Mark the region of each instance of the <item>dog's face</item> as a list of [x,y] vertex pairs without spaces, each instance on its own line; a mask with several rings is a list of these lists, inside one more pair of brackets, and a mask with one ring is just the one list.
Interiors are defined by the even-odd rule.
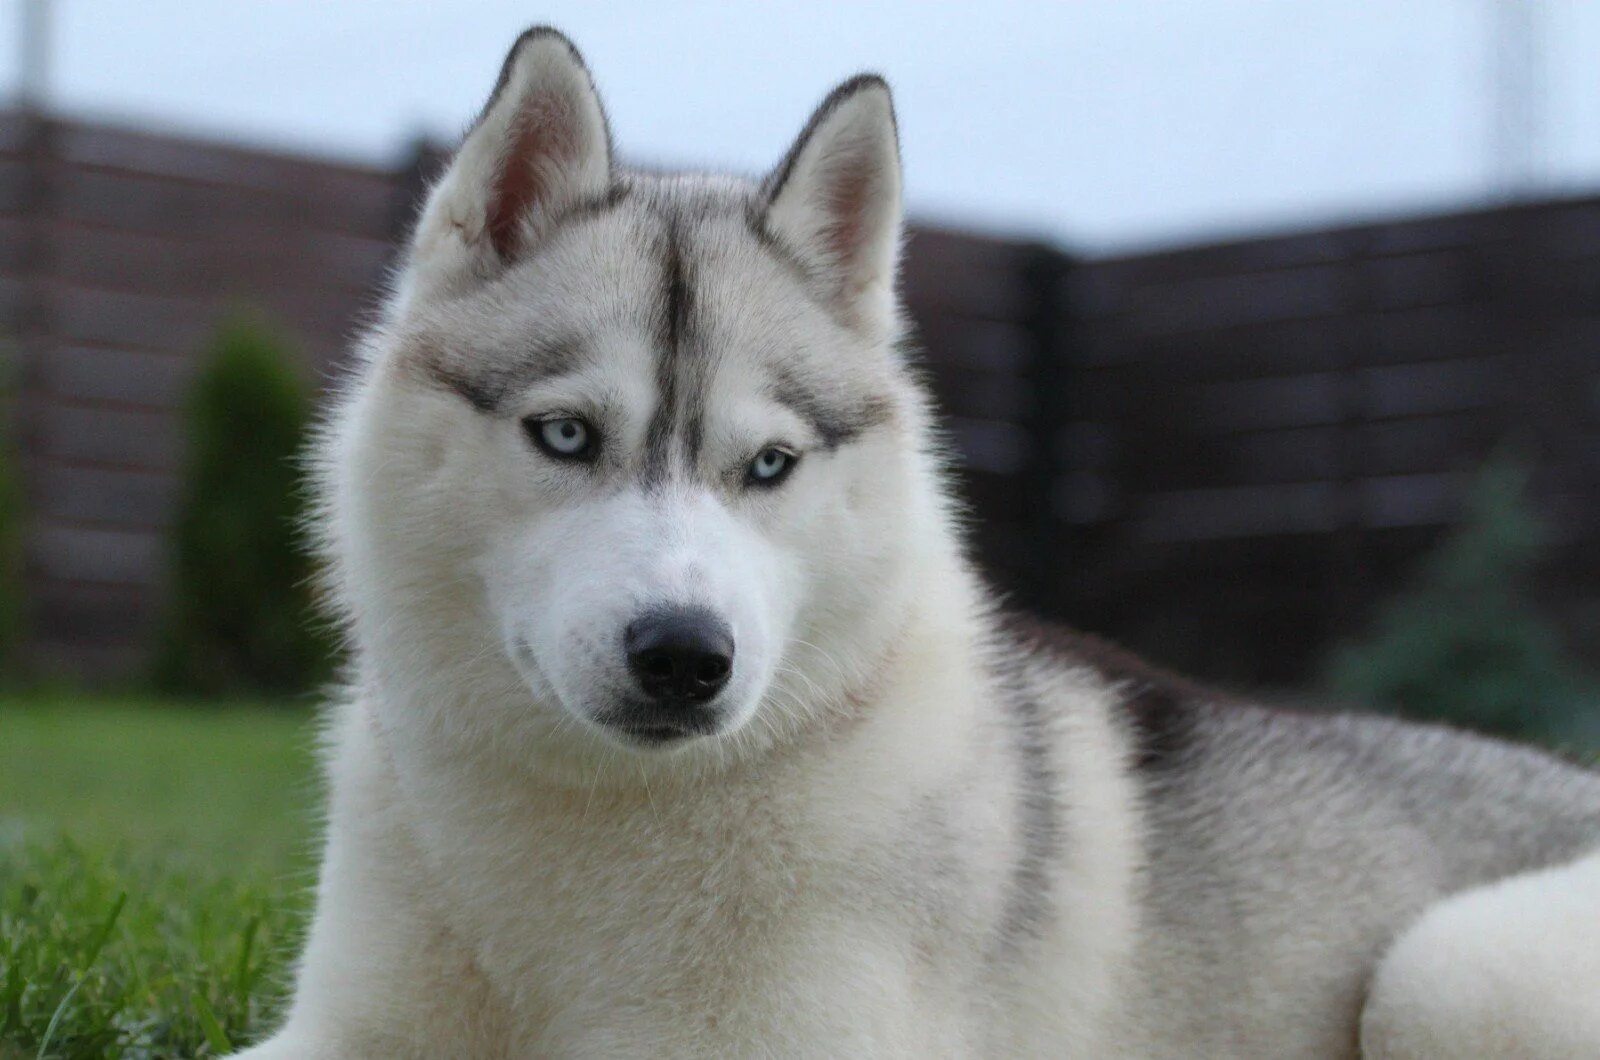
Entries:
[[495,728],[551,746],[601,744],[652,752],[781,731],[846,695],[891,621],[918,456],[906,442],[921,409],[892,347],[898,328],[893,289],[899,234],[899,177],[892,109],[882,82],[863,78],[835,91],[766,183],[625,173],[613,166],[604,118],[587,73],[566,40],[548,32],[526,35],[513,50],[494,96],[425,208],[370,384],[351,412],[349,465],[334,488],[356,491],[357,571],[411,586],[410,596],[372,609],[447,612],[459,628],[438,636],[479,673],[509,664],[523,688],[499,699]]

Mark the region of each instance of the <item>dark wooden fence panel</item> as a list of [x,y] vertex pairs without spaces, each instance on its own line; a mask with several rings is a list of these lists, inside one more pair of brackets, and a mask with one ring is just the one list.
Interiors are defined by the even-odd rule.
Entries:
[[[1356,633],[1429,543],[1455,519],[1476,469],[1505,446],[1533,462],[1536,499],[1568,549],[1600,543],[1600,520],[1594,519],[1600,409],[1593,383],[1600,361],[1593,321],[1600,310],[1600,229],[1594,202],[1577,201],[1400,222],[1089,264],[1078,269],[1081,365],[1071,376],[1078,418],[1061,424],[1055,437],[1062,534],[1089,575],[1057,579],[1062,612],[1180,665],[1245,681],[1303,680],[1330,641]],[[1569,580],[1553,606],[1574,614],[1600,594],[1593,577]],[[1600,641],[1569,620],[1573,645],[1595,659]],[[1565,554],[1556,561],[1566,571],[1583,565]]]
[[183,454],[180,413],[199,355],[221,320],[242,309],[259,313],[296,343],[308,377],[324,379],[366,307],[391,253],[397,177],[393,171],[346,166],[132,131],[10,114],[0,117],[0,327],[26,334],[20,431],[29,514],[25,548],[31,656],[38,668],[112,679],[139,673],[160,608],[168,554],[166,540]]
[[903,289],[915,328],[915,352],[945,419],[947,432],[961,458],[957,488],[982,521],[973,541],[975,556],[999,587],[1014,594],[1029,595],[1033,588],[1031,547],[1036,528],[1026,474],[1035,449],[1032,435],[1035,404],[1031,373],[1038,351],[1038,299],[1022,280],[1034,253],[1027,245],[923,228],[913,232],[908,244]]

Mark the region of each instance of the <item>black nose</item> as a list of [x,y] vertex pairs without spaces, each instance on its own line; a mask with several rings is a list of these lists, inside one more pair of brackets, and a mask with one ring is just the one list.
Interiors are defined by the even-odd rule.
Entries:
[[724,687],[731,673],[735,645],[727,623],[703,607],[654,611],[630,623],[624,635],[629,667],[642,690],[653,699],[665,703],[700,704],[710,700]]

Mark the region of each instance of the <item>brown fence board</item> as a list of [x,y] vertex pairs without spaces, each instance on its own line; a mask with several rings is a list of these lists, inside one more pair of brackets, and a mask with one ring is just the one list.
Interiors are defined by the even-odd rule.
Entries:
[[1363,410],[1366,418],[1374,419],[1446,413],[1487,407],[1503,403],[1509,395],[1515,401],[1514,388],[1507,385],[1516,378],[1511,369],[1514,355],[1362,369],[1356,373],[1363,396]]
[[1341,233],[1317,231],[1283,236],[1274,236],[1107,259],[1094,263],[1086,308],[1091,313],[1103,312],[1106,302],[1118,303],[1129,290],[1190,281],[1195,278],[1236,273],[1257,273],[1335,264],[1347,256],[1348,245]]
[[50,292],[53,318],[60,337],[66,341],[88,342],[155,350],[196,351],[215,330],[219,309],[208,299],[183,298],[53,283]]
[[1379,528],[1446,525],[1459,516],[1463,499],[1472,479],[1466,471],[1368,477],[1361,482],[1361,515],[1364,525]]
[[1368,260],[1359,265],[1357,278],[1365,287],[1365,296],[1375,309],[1402,308],[1432,305],[1453,305],[1473,298],[1479,283],[1479,266],[1470,257],[1459,253],[1442,251]]
[[41,520],[36,523],[26,543],[27,561],[45,578],[112,585],[153,586],[159,582],[164,567],[166,552],[163,536],[155,530],[111,529],[100,526],[84,526]]
[[181,461],[182,443],[177,420],[161,411],[132,411],[92,407],[76,407],[54,402],[36,411],[35,426],[39,455],[55,462],[87,464],[171,473],[177,470]]
[[912,232],[905,257],[903,286],[912,296],[913,308],[919,302],[955,313],[992,320],[1018,320],[1028,309],[1026,295],[1015,281],[1027,248],[1011,243],[923,227]]
[[146,174],[188,187],[235,188],[298,207],[299,215],[336,227],[349,228],[381,238],[391,224],[388,197],[394,178],[390,172],[247,149],[101,126],[70,124],[59,127],[54,140],[55,154],[67,165],[109,173]]
[[318,205],[316,201],[270,195],[237,186],[179,182],[163,177],[140,173],[69,167],[58,163],[53,166],[55,209],[63,219],[134,231],[183,233],[191,237],[238,238],[253,234],[268,238],[299,229],[324,230],[377,239],[385,238],[387,215],[351,217]]
[[1191,541],[1230,537],[1253,537],[1289,534],[1324,534],[1338,528],[1338,485],[1328,482],[1241,486],[1204,490],[1183,490],[1146,494],[1140,499],[1133,520],[1133,532],[1138,540],[1153,542]]
[[79,524],[96,524],[107,528],[162,529],[170,524],[180,481],[175,475],[53,463],[45,465],[32,479],[32,511],[40,518]]
[[64,343],[54,350],[47,363],[41,366],[41,383],[45,394],[70,400],[116,402],[156,409],[178,409],[183,403],[198,363],[195,358],[114,346],[83,346]]
[[962,459],[962,466],[993,474],[1014,475],[1021,471],[1028,457],[1029,443],[1025,429],[1016,423],[948,416],[944,418],[946,430],[955,442]]
[[22,280],[14,276],[0,275],[0,326],[7,326],[8,332],[10,324],[21,316],[23,305],[27,298],[27,288]]
[[1481,304],[1463,303],[1454,305],[1418,307],[1387,311],[1373,316],[1370,322],[1373,341],[1361,348],[1361,358],[1367,364],[1410,362],[1492,355],[1500,349],[1492,331],[1499,317],[1493,307]]
[[349,304],[350,296],[365,294],[380,276],[391,250],[387,242],[322,230],[274,230],[260,239],[244,236],[230,241],[182,238],[63,223],[53,232],[53,267],[55,276],[71,284],[150,293],[212,298],[219,296],[261,296],[272,292],[311,290],[332,306]]
[[1108,317],[1086,332],[1079,364],[1085,368],[1133,365],[1158,367],[1164,379],[1175,380],[1272,376],[1337,368],[1349,363],[1353,322],[1347,317],[1261,321],[1217,333],[1151,334],[1138,328],[1138,321],[1128,317]]
[[1027,331],[1019,321],[986,319],[952,312],[935,305],[922,292],[908,292],[909,310],[916,324],[912,340],[911,351],[914,362],[1020,375],[1025,372],[1031,351]]
[[1498,417],[1467,413],[1363,424],[1357,431],[1354,443],[1357,447],[1362,471],[1368,475],[1383,476],[1429,471],[1458,470],[1475,467],[1505,438],[1505,427]]
[[30,177],[27,164],[19,157],[0,157],[0,214],[15,217],[23,215],[29,207]]
[[29,125],[26,116],[16,109],[0,109],[0,156],[22,151],[25,147]]
[[35,635],[43,641],[82,646],[118,645],[138,651],[150,640],[156,613],[150,594],[141,587],[50,581],[42,583],[28,621]]
[[28,253],[27,241],[30,234],[30,228],[27,222],[20,218],[10,217],[0,217],[0,274],[16,275],[23,269]]
[[1333,265],[1280,271],[1196,278],[1130,291],[1125,300],[1125,326],[1142,336],[1179,334],[1226,329],[1261,323],[1331,315],[1339,311],[1343,303],[1343,275]]
[[355,297],[336,298],[333,293],[272,289],[257,292],[254,297],[231,296],[223,292],[214,297],[173,295],[70,285],[57,282],[50,285],[49,293],[55,325],[62,340],[74,343],[101,344],[153,351],[166,351],[188,356],[199,352],[224,320],[236,311],[263,310],[271,322],[302,338],[317,354],[312,365],[325,363],[327,348],[341,346],[353,330],[359,306]]
[[975,370],[970,369],[941,357],[928,359],[926,377],[932,388],[940,410],[949,415],[1021,423],[1032,410],[1032,400],[1022,377],[1017,374]]

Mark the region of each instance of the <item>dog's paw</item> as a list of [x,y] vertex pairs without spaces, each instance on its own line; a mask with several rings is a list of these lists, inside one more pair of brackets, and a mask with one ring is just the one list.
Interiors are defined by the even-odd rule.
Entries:
[[1600,1055],[1600,855],[1573,864],[1517,877],[1451,897],[1426,912],[1391,948],[1376,972],[1362,1021],[1362,1052],[1370,1060],[1467,1060],[1576,1060]]

